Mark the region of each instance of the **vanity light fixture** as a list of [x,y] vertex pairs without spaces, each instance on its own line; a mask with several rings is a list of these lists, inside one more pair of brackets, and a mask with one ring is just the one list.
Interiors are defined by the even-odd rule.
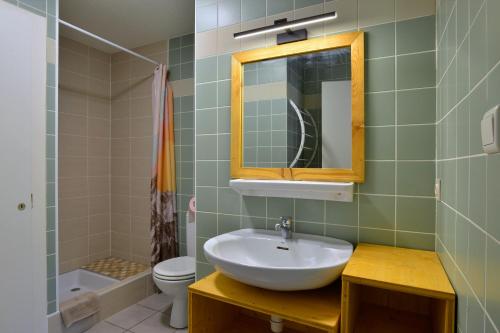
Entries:
[[274,21],[273,25],[263,27],[240,32],[234,34],[234,38],[238,39],[260,35],[262,34],[285,30],[285,32],[277,35],[277,44],[281,44],[293,42],[307,39],[307,29],[302,29],[294,31],[290,30],[294,28],[327,21],[332,20],[337,18],[337,13],[335,11],[327,13],[300,19],[289,21],[285,18]]

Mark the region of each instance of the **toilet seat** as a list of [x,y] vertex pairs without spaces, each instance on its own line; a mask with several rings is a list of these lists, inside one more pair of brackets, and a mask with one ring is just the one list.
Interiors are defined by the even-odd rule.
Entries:
[[180,281],[194,279],[195,277],[195,260],[193,257],[185,256],[169,259],[155,265],[153,269],[153,276],[160,280],[171,281]]
[[159,280],[168,282],[169,281],[173,282],[180,281],[193,280],[195,279],[195,275],[188,276],[182,277],[167,277],[163,276],[153,275],[153,277]]

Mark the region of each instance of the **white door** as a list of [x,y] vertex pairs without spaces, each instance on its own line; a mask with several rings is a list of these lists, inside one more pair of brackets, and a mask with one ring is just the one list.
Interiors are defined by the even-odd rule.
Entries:
[[0,333],[15,333],[46,332],[46,274],[45,223],[45,100],[46,52],[46,19],[4,2],[0,0],[0,204]]

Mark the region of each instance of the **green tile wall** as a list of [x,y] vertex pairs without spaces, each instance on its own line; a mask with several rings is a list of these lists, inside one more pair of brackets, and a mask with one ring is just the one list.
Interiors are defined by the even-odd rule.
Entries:
[[498,332],[500,325],[500,292],[498,286],[500,255],[500,155],[485,155],[482,150],[480,136],[480,119],[487,110],[500,103],[500,74],[498,41],[500,22],[496,17],[500,10],[500,0],[439,0],[437,4],[437,37],[436,103],[437,107],[436,138],[436,172],[442,183],[442,200],[436,203],[436,248],[457,293],[457,332],[465,333],[480,332]]
[[[238,42],[231,37],[233,32],[264,25],[261,18],[274,14],[291,17],[313,13],[317,14],[337,9],[342,11],[339,21],[310,28],[311,34],[318,36],[357,29],[362,19],[358,12],[370,3],[353,1],[291,1],[285,0],[251,1],[241,0],[241,22],[226,26],[217,23],[217,8],[223,1],[198,1],[196,17],[196,106],[195,115],[196,121],[195,188],[197,200],[197,275],[199,279],[214,270],[204,257],[202,250],[203,243],[210,237],[230,230],[249,227],[272,228],[281,214],[294,216],[296,231],[342,238],[356,243],[361,241],[434,250],[435,223],[433,186],[435,175],[435,29],[434,7],[428,8],[420,15],[414,10],[416,16],[400,18],[401,8],[396,8],[396,1],[378,1],[390,19],[369,18],[362,21],[373,23],[361,30],[366,31],[366,67],[367,175],[365,183],[355,187],[354,203],[346,203],[299,199],[248,197],[241,196],[229,187],[229,109],[221,107],[217,100],[218,90],[230,83],[230,56],[233,51],[275,44],[272,38]],[[218,118],[216,123],[208,119],[216,113]],[[398,6],[404,6],[404,2],[397,0]]]
[[175,38],[169,39],[169,60],[170,80],[173,81],[184,79],[189,79],[194,77],[194,34],[189,34]]
[[57,100],[57,82],[56,59],[52,59],[48,54],[56,54],[57,36],[56,32],[57,26],[56,22],[58,13],[58,0],[25,0],[23,1],[6,1],[26,10],[47,18],[47,69],[46,73],[47,83],[46,105],[47,109],[46,122],[47,140],[46,144],[47,170],[47,224],[46,229],[47,265],[47,314],[54,313],[57,309],[56,294],[56,280],[57,270],[56,259],[57,253],[56,240],[57,236],[56,227],[56,207],[57,203],[56,196],[56,150],[56,118],[57,106],[55,101]]
[[[194,95],[187,95],[174,98],[174,124],[175,144],[176,166],[177,188],[177,206],[179,225],[179,243],[181,255],[186,255],[186,213],[190,199],[194,194]],[[194,77],[194,34],[187,34],[169,40],[169,68],[171,72],[171,81],[190,79]]]

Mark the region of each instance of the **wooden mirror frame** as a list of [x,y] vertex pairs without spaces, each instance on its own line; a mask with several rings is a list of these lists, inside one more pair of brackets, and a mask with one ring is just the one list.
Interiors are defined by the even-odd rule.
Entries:
[[[231,178],[256,179],[291,180],[332,181],[347,182],[355,182],[360,183],[364,182],[364,167],[365,161],[364,150],[364,32],[351,32],[342,34],[316,38],[303,41],[235,53],[232,57],[231,134]],[[350,47],[351,51],[352,111],[352,169],[328,168],[265,168],[243,167],[243,113],[243,65],[249,63],[271,59],[316,52],[345,47]]]

